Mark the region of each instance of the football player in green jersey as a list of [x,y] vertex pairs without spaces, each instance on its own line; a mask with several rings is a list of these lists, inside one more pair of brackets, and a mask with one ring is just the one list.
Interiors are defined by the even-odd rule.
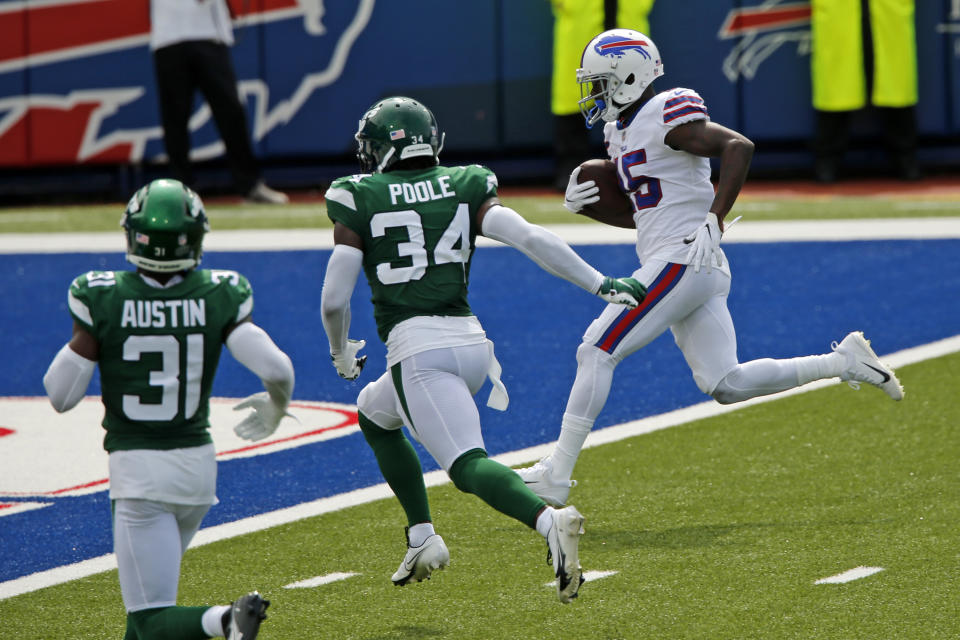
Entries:
[[56,411],[68,411],[83,398],[97,364],[100,370],[105,433],[104,446],[108,453],[114,541],[122,596],[127,613],[126,640],[199,639],[222,636],[247,640],[256,637],[269,602],[254,591],[227,605],[179,608],[176,603],[181,557],[211,505],[215,503],[216,467],[215,452],[209,432],[209,398],[223,343],[237,360],[260,378],[266,391],[247,398],[235,408],[252,410],[234,429],[239,436],[255,441],[271,435],[285,415],[295,382],[291,361],[251,319],[253,301],[250,283],[236,271],[197,269],[208,224],[200,197],[176,180],[156,180],[137,191],[127,206],[122,222],[127,238],[127,259],[137,267],[136,271],[92,271],[76,278],[69,288],[68,305],[73,321],[73,337],[55,356],[42,381]]
[[358,158],[365,173],[335,180],[326,193],[328,213],[334,224],[335,247],[326,270],[322,293],[322,319],[330,344],[332,361],[341,377],[355,379],[366,361],[357,355],[366,342],[348,339],[351,295],[362,268],[370,285],[379,337],[387,344],[387,372],[364,388],[357,399],[359,423],[384,476],[404,508],[408,522],[406,555],[392,579],[396,585],[422,581],[449,563],[449,550],[433,527],[419,459],[400,428],[405,424],[449,475],[459,490],[476,495],[495,509],[530,526],[546,538],[562,603],[576,597],[583,577],[577,553],[583,518],[574,506],[555,510],[529,490],[513,470],[487,458],[474,396],[488,376],[495,386],[487,404],[503,411],[509,402],[492,345],[467,301],[470,266],[477,234],[487,236],[519,249],[548,272],[564,278],[607,301],[636,306],[646,293],[635,279],[604,277],[554,234],[530,223],[498,201],[496,175],[482,166],[443,167],[437,162],[443,139],[431,110],[411,98],[395,97],[380,101],[363,114],[357,134]]

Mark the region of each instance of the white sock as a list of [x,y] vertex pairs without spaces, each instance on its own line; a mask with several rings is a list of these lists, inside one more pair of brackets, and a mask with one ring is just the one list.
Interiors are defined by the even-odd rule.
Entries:
[[419,523],[410,527],[408,531],[409,541],[409,546],[414,547],[420,547],[430,536],[435,534],[434,528],[431,522],[427,522],[425,523]]
[[209,608],[203,613],[201,622],[204,632],[211,637],[221,637],[225,636],[226,631],[222,626],[222,616],[230,609],[230,605],[217,605]]
[[845,359],[841,354],[833,353],[824,355],[816,355],[784,359],[761,358],[740,364],[720,381],[711,395],[720,402],[726,404],[739,402],[756,397],[781,392],[817,380],[838,376],[844,367]]
[[547,537],[549,532],[553,525],[553,516],[555,509],[548,506],[540,515],[537,519],[536,524],[536,530],[545,538]]
[[800,385],[817,380],[839,376],[845,367],[846,361],[845,356],[835,352],[828,354],[793,358],[797,368],[798,381]]
[[553,452],[550,457],[554,470],[555,477],[564,480],[569,480],[585,440],[592,428],[594,420],[580,417],[566,412],[562,417],[561,432]]

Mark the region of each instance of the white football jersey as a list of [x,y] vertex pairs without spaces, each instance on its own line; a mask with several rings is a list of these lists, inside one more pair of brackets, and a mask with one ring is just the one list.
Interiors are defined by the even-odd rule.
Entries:
[[[709,120],[704,101],[694,90],[677,88],[653,96],[623,127],[619,122],[606,123],[604,137],[609,157],[617,167],[621,183],[633,203],[637,235],[636,251],[641,263],[656,259],[686,265],[689,246],[682,241],[702,224],[714,198],[709,159],[671,148],[663,142],[666,135],[674,126],[698,120]],[[723,270],[728,269],[725,259]]]

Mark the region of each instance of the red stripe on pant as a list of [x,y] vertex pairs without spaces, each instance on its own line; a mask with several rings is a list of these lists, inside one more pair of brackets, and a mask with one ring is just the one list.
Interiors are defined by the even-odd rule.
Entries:
[[672,264],[666,274],[653,289],[649,291],[640,305],[626,313],[608,333],[602,343],[596,346],[605,351],[611,352],[619,338],[635,324],[646,311],[653,307],[666,291],[670,289],[684,269],[684,265]]

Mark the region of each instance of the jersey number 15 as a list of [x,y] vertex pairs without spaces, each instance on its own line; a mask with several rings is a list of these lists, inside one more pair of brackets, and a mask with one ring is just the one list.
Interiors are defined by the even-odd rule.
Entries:
[[643,175],[634,175],[633,168],[639,166],[642,171],[642,165],[646,163],[646,153],[644,148],[621,155],[619,165],[619,172],[621,181],[626,187],[626,191],[634,201],[638,211],[657,206],[662,198],[662,192],[660,179]]

